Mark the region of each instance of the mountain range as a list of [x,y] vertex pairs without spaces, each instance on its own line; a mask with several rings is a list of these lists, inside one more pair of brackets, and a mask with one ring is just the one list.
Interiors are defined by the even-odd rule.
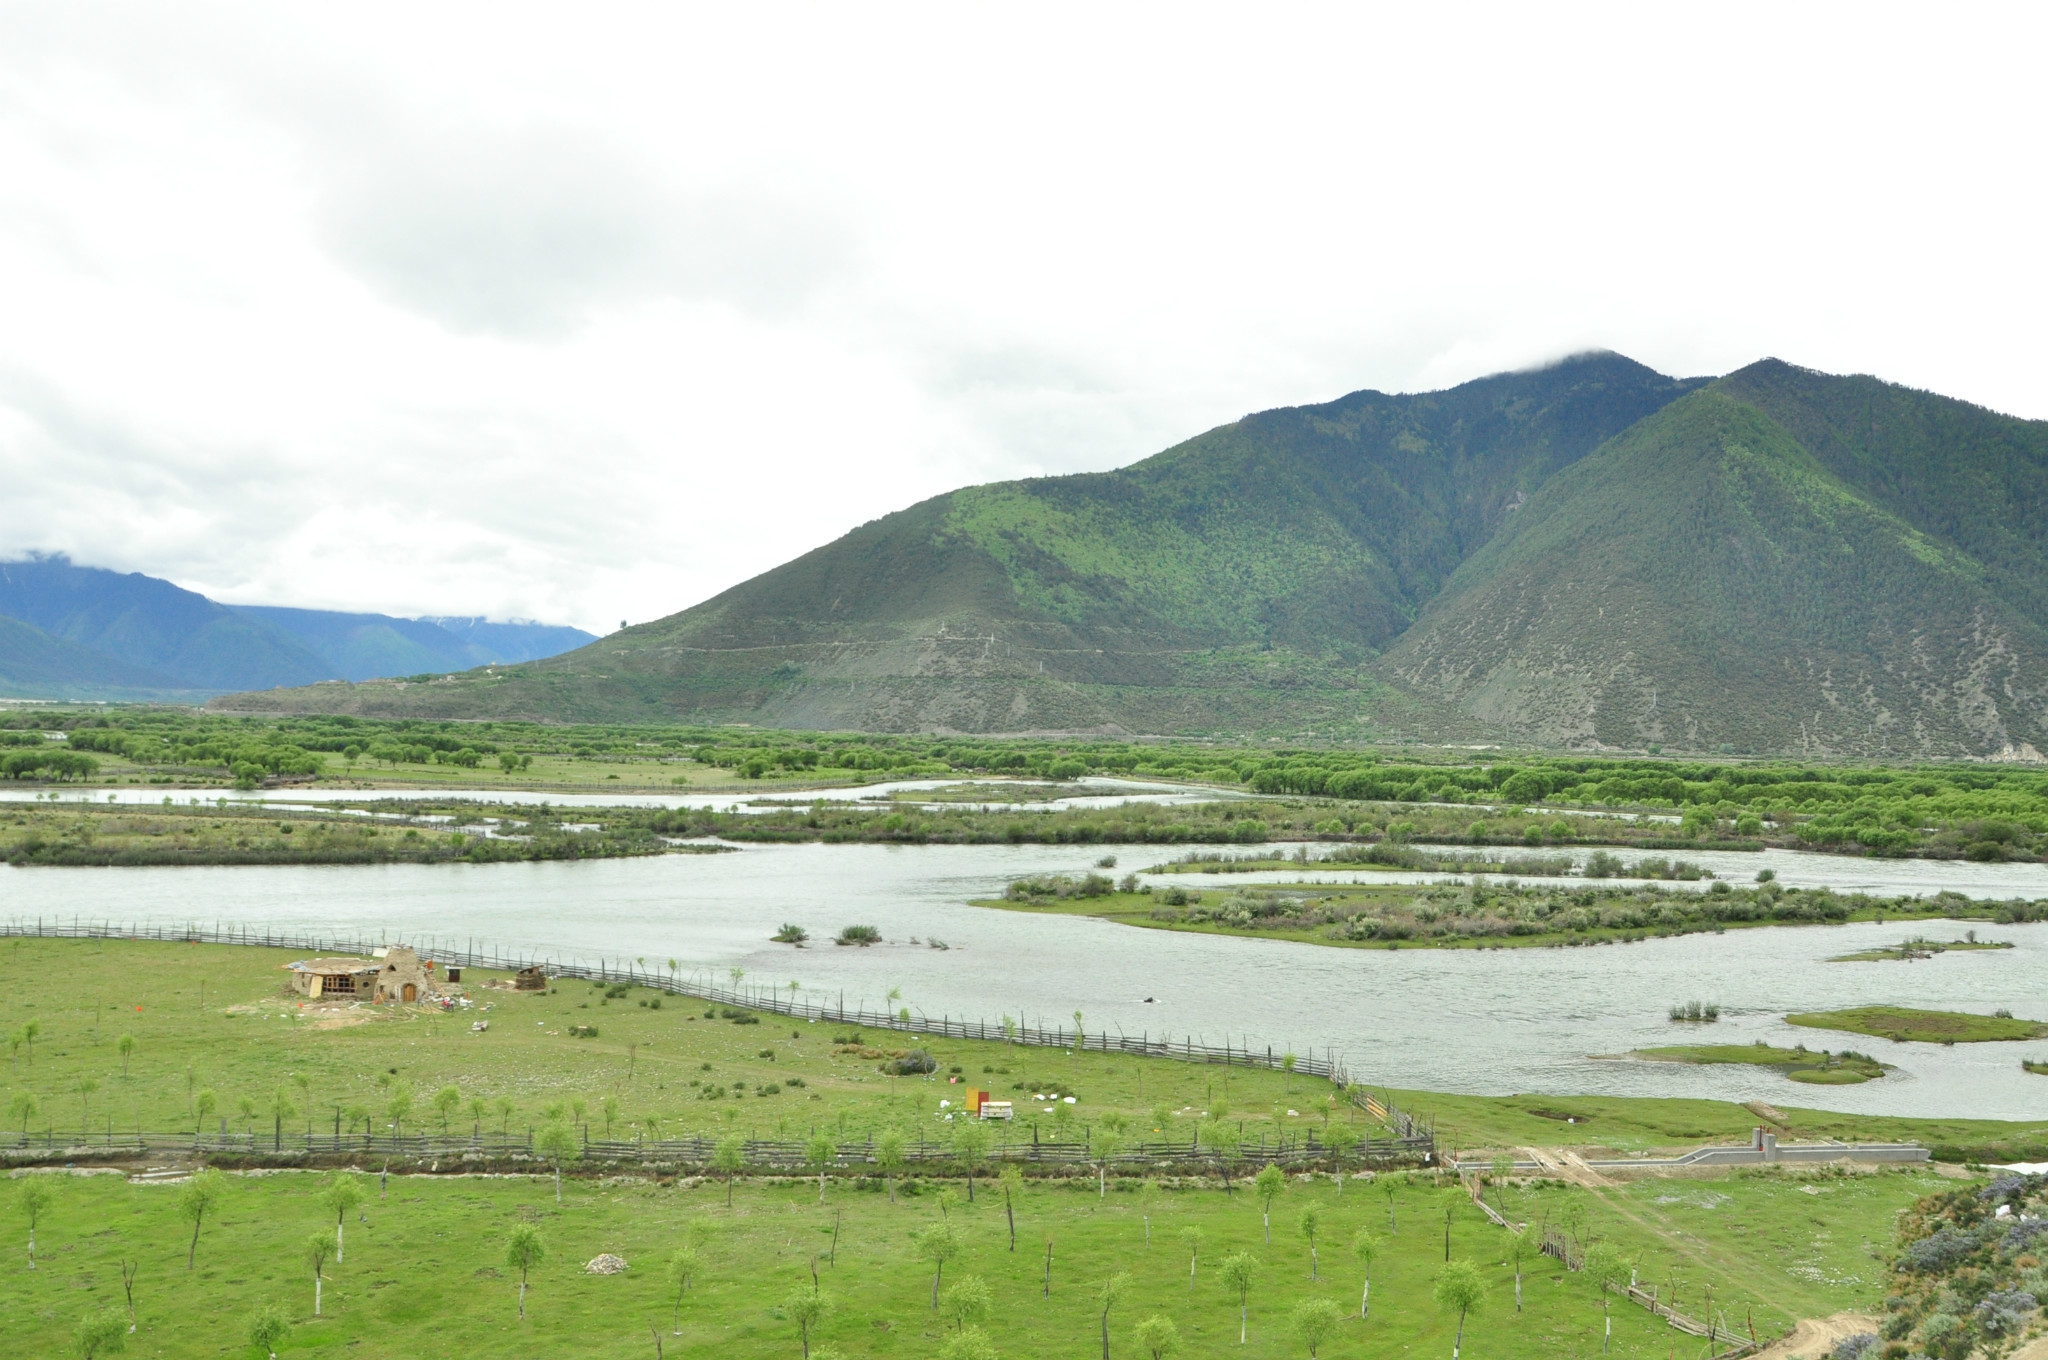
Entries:
[[223,698],[218,707],[421,716],[733,721],[837,729],[1264,733],[1314,739],[1504,741],[1551,747],[2033,758],[2048,744],[2048,426],[1866,377],[1831,376],[1768,359],[1717,379],[1667,377],[1617,354],[1595,353],[1422,395],[1358,392],[1329,403],[1256,413],[1116,471],[968,487],[898,511],[694,607],[545,660],[420,683],[386,682]]
[[572,628],[530,623],[495,623],[479,618],[400,619],[385,615],[226,605],[158,578],[76,565],[63,555],[39,555],[0,564],[0,694],[55,699],[192,701],[225,692],[468,668],[547,657],[594,641],[594,635]]

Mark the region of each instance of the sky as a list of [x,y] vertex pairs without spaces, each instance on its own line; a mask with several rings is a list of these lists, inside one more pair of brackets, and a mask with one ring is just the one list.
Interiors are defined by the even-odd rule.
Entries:
[[971,482],[1120,467],[1248,412],[1370,389],[1419,391],[1607,347],[1674,374],[1722,373],[1767,355],[1834,372],[1866,372],[2032,418],[2048,418],[2048,286],[2036,59],[2048,26],[2037,7],[1836,5],[838,5],[0,4],[0,558],[38,550],[168,578],[228,602],[549,620],[602,631],[675,612],[901,506]]

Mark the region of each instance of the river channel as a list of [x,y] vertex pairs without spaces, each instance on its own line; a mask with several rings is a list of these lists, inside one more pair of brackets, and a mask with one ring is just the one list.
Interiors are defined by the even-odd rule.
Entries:
[[[1284,942],[1151,931],[1088,920],[968,907],[1022,874],[1087,871],[1101,855],[1116,855],[1120,871],[1162,862],[1171,852],[1158,847],[806,845],[747,846],[731,854],[547,863],[110,869],[0,868],[0,918],[249,924],[420,941],[469,939],[562,957],[640,958],[721,979],[741,967],[748,982],[880,1006],[891,988],[924,1014],[1069,1024],[1078,1009],[1089,1027],[1339,1053],[1363,1079],[1392,1086],[1462,1092],[1700,1096],[1891,1114],[2048,1120],[2048,1079],[2021,1071],[2021,1057],[2048,1058],[2048,1042],[1929,1047],[1785,1026],[1785,1012],[1881,1002],[2048,1018],[2048,926],[1929,923],[1750,929],[1597,947],[1474,951],[1347,950]],[[1785,881],[1889,892],[1961,891],[1977,897],[2048,896],[2048,867],[1880,861],[1774,852],[1691,858],[1742,882],[1769,866]],[[1755,1039],[1866,1050],[1901,1070],[1862,1087],[1808,1087],[1756,1069],[1658,1064],[1605,1057],[1648,1045],[1693,1041],[1744,1043]],[[1913,963],[1828,963],[1829,956],[1922,933],[1942,939],[1970,927],[2015,949],[1950,953]],[[1667,1007],[1690,998],[1720,1003],[1723,1019],[1712,1028],[1671,1025]],[[889,942],[870,949],[833,947],[828,937],[852,923],[876,925]],[[799,950],[767,941],[784,921],[806,926],[817,943]],[[1166,879],[1214,888],[1246,880],[1194,874]]]

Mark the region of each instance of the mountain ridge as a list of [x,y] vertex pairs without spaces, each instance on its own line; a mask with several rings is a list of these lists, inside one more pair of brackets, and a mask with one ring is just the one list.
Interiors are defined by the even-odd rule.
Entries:
[[1767,359],[1719,378],[1672,379],[1616,354],[1597,352],[1428,394],[1351,393],[1332,402],[1256,413],[1114,471],[966,487],[887,515],[689,609],[538,663],[434,680],[231,697],[218,705],[400,716],[736,721],[805,728],[959,731],[1273,732],[1330,741],[1505,741],[1540,745],[1975,757],[2048,744],[2048,510],[2048,427],[1864,376],[1838,377]]

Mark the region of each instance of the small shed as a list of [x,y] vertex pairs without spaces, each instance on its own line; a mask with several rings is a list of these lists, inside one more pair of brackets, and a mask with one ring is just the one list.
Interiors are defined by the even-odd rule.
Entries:
[[515,990],[526,991],[546,991],[548,979],[543,969],[537,965],[519,969],[514,978],[513,983]]
[[309,999],[370,997],[379,973],[379,964],[371,960],[346,957],[305,959],[287,965],[292,991]]

